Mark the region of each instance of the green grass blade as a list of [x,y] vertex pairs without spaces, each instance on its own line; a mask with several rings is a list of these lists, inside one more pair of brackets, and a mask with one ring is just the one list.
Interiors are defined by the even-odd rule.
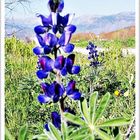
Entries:
[[69,113],[64,113],[64,118],[65,116],[66,120],[71,122],[75,124],[83,126],[86,125],[85,121],[80,118],[77,116],[75,116]]
[[104,112],[108,104],[110,97],[110,93],[106,93],[103,97],[101,101],[100,102],[99,106],[95,113],[96,113],[94,121],[94,124],[96,124],[96,123],[102,116],[102,115]]
[[27,138],[27,132],[28,128],[27,124],[23,126],[22,126],[19,131],[18,140],[26,140]]
[[93,92],[95,93],[91,94],[89,104],[90,120],[91,124],[93,124],[94,118],[96,107],[96,101],[98,96],[98,92]]
[[100,127],[104,127],[117,126],[121,126],[130,124],[130,120],[123,118],[117,118],[109,120],[108,120],[98,125],[97,128],[99,126]]
[[7,128],[5,128],[5,140],[14,140],[14,138],[11,134]]
[[61,140],[61,136],[58,129],[56,128],[55,127],[52,123],[49,123],[49,126],[51,134],[57,139],[55,140]]
[[64,121],[61,125],[61,128],[63,139],[64,140],[68,139],[67,138],[67,134],[68,134],[67,130],[67,126],[65,122]]
[[80,99],[79,105],[80,103],[79,107],[80,105],[80,110],[82,115],[84,119],[87,123],[90,122],[89,113],[89,111],[87,101],[86,99],[85,99],[81,101]]
[[101,139],[106,140],[113,140],[113,138],[111,137],[106,133],[97,128],[95,130],[96,133]]

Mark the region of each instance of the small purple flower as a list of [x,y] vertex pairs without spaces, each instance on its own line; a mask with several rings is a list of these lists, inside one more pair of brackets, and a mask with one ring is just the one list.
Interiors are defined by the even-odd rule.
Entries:
[[46,56],[43,56],[39,58],[38,65],[39,69],[36,73],[37,77],[40,79],[42,79],[47,78],[48,74],[48,72],[52,72],[53,71],[53,67],[54,63],[52,59],[50,57]]
[[61,75],[65,76],[67,73],[72,74],[78,74],[80,71],[80,66],[74,66],[74,62],[75,56],[74,54],[70,54],[66,59],[64,56],[58,56],[55,61],[54,63],[54,67],[59,70],[61,71]]
[[100,64],[98,60],[97,48],[96,50],[97,46],[96,46],[91,42],[90,41],[86,49],[89,50],[89,55],[88,59],[90,59],[90,66],[96,67]]
[[67,96],[75,100],[80,100],[81,96],[81,94],[78,89],[75,88],[75,86],[76,82],[73,80],[71,80],[68,84],[68,86],[66,88],[66,92]]
[[46,83],[42,83],[41,86],[44,93],[45,94],[40,94],[38,97],[38,101],[41,103],[47,103],[51,101],[53,101],[55,103],[59,101],[59,100],[62,96],[65,90],[63,85],[58,84],[55,80],[51,85],[50,85]]

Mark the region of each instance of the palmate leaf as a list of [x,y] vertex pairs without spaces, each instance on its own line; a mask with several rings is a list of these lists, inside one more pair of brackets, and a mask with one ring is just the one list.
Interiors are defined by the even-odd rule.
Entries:
[[18,140],[26,140],[27,138],[27,132],[28,128],[27,124],[23,126],[22,126],[19,131]]
[[91,94],[89,102],[89,107],[90,117],[90,121],[92,125],[93,123],[95,114],[96,106],[96,101],[98,96],[98,92],[93,92],[95,93]]
[[85,121],[80,118],[77,116],[75,116],[69,113],[64,113],[65,118],[66,120],[78,125],[85,126],[86,125]]
[[123,118],[117,118],[109,120],[108,120],[98,125],[98,127],[104,127],[117,126],[121,126],[130,124],[130,120]]
[[110,93],[106,93],[103,97],[101,101],[100,102],[99,106],[96,111],[95,114],[94,124],[96,124],[98,120],[102,117],[102,115],[104,112],[108,104],[110,97]]
[[49,128],[52,135],[54,136],[56,140],[61,140],[61,136],[59,130],[56,128],[55,127],[52,123],[49,123]]
[[87,123],[90,122],[89,113],[89,111],[87,101],[85,98],[84,100],[80,100],[79,104],[80,103],[79,107],[80,105],[80,110],[84,119]]
[[108,134],[97,128],[95,130],[96,133],[101,139],[106,140],[113,140],[113,138],[108,135]]
[[73,133],[69,135],[69,139],[74,139],[76,137],[74,136],[80,135],[84,135],[82,134],[86,135],[88,132],[88,127],[83,127],[81,128],[76,130],[72,132]]

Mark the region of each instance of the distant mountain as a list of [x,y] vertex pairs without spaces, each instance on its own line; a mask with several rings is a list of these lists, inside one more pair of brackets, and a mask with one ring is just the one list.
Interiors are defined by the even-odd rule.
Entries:
[[[75,17],[72,22],[74,24],[77,26],[77,30],[76,33],[87,32],[92,32],[97,35],[98,34],[105,33],[113,31],[127,27],[136,25],[135,24],[135,12],[124,12],[116,14],[105,16],[91,16],[87,15],[78,17]],[[13,32],[17,37],[21,38],[30,37],[34,36],[33,29],[35,26],[40,24],[40,19],[35,17],[33,18],[29,17],[31,18],[25,19],[17,19],[13,20],[9,19],[6,19],[6,26],[5,24],[6,30],[6,36],[11,35]]]
[[135,24],[135,13],[133,12],[123,12],[118,14],[106,16],[82,16],[77,18],[73,21],[77,26],[77,32],[94,32],[95,34],[99,34],[104,32],[104,33],[113,31],[127,27],[132,26],[136,25]]

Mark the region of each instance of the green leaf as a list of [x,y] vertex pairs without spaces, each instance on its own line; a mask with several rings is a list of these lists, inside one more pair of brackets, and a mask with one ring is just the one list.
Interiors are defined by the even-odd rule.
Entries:
[[94,118],[96,107],[96,101],[98,96],[98,92],[93,92],[95,93],[91,94],[89,104],[90,120],[91,124],[93,124]]
[[5,140],[14,140],[13,136],[11,134],[7,128],[5,128]]
[[88,132],[88,127],[83,127],[79,129],[74,131],[75,132],[71,132],[73,133],[69,136],[69,138],[74,139],[75,135],[76,137],[78,133],[78,136],[80,133],[80,135],[84,134]]
[[131,134],[131,135],[129,139],[130,140],[135,140],[135,133]]
[[110,93],[106,93],[103,97],[101,101],[100,102],[98,109],[96,110],[95,121],[94,119],[94,124],[96,124],[96,122],[100,119],[106,108],[108,104],[110,97]]
[[109,120],[108,120],[98,125],[97,127],[104,127],[117,126],[121,126],[130,124],[130,120],[123,118],[117,118]]
[[68,139],[67,138],[67,134],[68,134],[67,130],[67,126],[65,122],[62,122],[61,127],[63,139],[64,140]]
[[80,118],[77,116],[75,116],[69,113],[64,113],[64,118],[65,116],[66,120],[71,122],[75,124],[83,126],[86,125],[85,121]]
[[87,100],[85,99],[81,101],[81,99],[79,103],[81,104],[78,106],[80,106],[80,110],[83,117],[87,123],[90,121],[89,116],[89,110],[88,112],[89,108],[88,110]]
[[49,123],[49,126],[51,134],[57,139],[55,140],[61,140],[61,136],[59,130],[56,128],[55,127],[52,123]]
[[123,140],[123,138],[121,134],[118,134],[115,139],[116,140]]
[[106,133],[97,128],[95,130],[96,133],[101,139],[106,140],[113,140],[112,137],[111,137]]
[[27,139],[27,135],[28,125],[27,124],[23,126],[22,126],[19,131],[18,140],[26,140]]

